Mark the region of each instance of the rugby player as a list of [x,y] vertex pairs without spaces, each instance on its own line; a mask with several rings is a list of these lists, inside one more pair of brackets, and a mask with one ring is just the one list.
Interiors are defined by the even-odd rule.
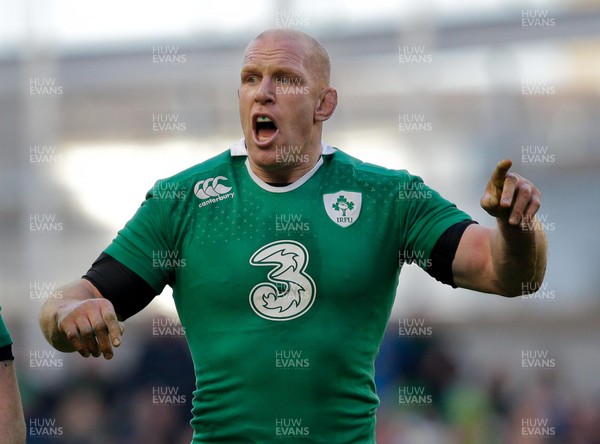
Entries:
[[12,340],[0,313],[0,442],[7,444],[24,444],[26,441],[26,428],[22,404],[15,371],[14,366],[14,357],[12,353]]
[[220,155],[156,183],[137,212],[95,262],[85,276],[62,289],[63,299],[46,301],[39,322],[46,338],[57,350],[110,359],[122,340],[122,322],[142,309],[169,284],[195,365],[197,390],[193,393],[193,442],[273,442],[293,435],[317,443],[375,443],[375,412],[378,405],[373,366],[394,299],[400,270],[399,256],[428,258],[424,270],[445,284],[506,296],[516,296],[540,288],[546,268],[546,236],[534,217],[540,206],[540,192],[530,181],[510,171],[511,161],[502,159],[495,167],[480,204],[497,221],[493,228],[485,228],[410,173],[364,163],[321,141],[323,125],[337,109],[337,92],[330,84],[330,62],[326,50],[313,38],[298,30],[276,29],[259,34],[245,49],[238,92],[242,139]]

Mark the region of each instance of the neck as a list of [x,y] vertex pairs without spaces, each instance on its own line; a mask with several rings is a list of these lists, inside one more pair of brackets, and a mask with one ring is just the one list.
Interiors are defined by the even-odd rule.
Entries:
[[263,168],[257,165],[249,157],[249,164],[254,174],[263,181],[270,184],[289,184],[294,182],[302,177],[314,167],[318,161],[319,157],[313,160],[315,161],[306,162],[299,165],[275,169]]
[[255,162],[250,155],[248,157],[249,161],[249,165],[254,174],[263,181],[270,184],[289,184],[294,182],[302,177],[312,169],[318,161],[321,155],[321,144],[319,143],[317,148],[302,152],[300,162],[282,164],[280,161],[273,164],[260,164]]

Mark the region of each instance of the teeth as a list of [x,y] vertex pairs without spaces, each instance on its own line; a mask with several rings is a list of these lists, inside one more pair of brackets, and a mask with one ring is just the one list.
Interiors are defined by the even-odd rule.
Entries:
[[268,117],[264,116],[260,116],[257,118],[257,122],[273,122]]

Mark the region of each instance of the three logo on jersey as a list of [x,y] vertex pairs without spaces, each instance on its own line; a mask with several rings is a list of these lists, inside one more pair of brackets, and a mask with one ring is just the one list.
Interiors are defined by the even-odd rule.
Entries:
[[[257,315],[270,321],[287,321],[302,316],[312,307],[316,296],[316,286],[314,280],[305,272],[309,259],[309,253],[305,246],[294,240],[280,240],[268,244],[258,249],[249,259],[249,263],[254,266],[270,266],[274,268],[267,273],[267,281],[256,284],[249,293],[249,305]],[[323,201],[326,213],[333,222],[344,228],[351,226],[359,217],[362,205],[362,193],[341,190],[335,193],[323,194]],[[228,180],[224,175],[198,181],[194,187],[194,194],[201,200],[200,207],[210,205],[235,196],[231,186],[224,184]]]

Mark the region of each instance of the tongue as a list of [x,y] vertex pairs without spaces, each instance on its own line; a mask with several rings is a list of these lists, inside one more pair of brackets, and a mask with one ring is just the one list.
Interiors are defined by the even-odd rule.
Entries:
[[271,138],[276,133],[277,129],[275,128],[259,128],[257,131],[258,138],[262,140],[266,140]]

